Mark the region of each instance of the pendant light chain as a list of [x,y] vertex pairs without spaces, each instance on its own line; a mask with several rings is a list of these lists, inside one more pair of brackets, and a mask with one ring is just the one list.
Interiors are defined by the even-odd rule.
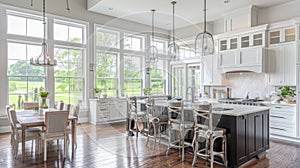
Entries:
[[[175,7],[176,1],[172,1],[173,7],[173,46],[175,43]],[[175,50],[175,46],[173,49]]]
[[[154,30],[154,14],[156,10],[154,9],[150,10],[152,11],[152,44],[154,47],[154,35],[155,37]],[[153,54],[154,56],[154,51]]]
[[[47,53],[46,48],[47,48],[46,45],[46,24],[45,9],[45,0],[43,0],[43,24],[44,28],[43,41],[42,48],[43,46],[43,52],[44,54]],[[44,62],[46,62],[46,58],[44,56]]]
[[68,12],[70,11],[69,0],[66,0],[66,8]]
[[206,9],[207,11],[206,6],[206,0],[204,0],[204,10],[203,8],[204,14],[204,32],[206,32]]

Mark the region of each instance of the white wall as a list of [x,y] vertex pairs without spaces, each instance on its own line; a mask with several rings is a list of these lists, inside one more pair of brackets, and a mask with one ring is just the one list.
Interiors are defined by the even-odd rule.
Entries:
[[[176,38],[181,39],[183,39],[189,37],[196,37],[196,35],[203,31],[204,27],[203,28],[204,24],[202,23],[194,25],[193,25],[177,29],[175,31]],[[213,25],[211,23],[207,23],[207,28],[206,28],[208,32],[212,33],[213,29]]]
[[299,8],[300,10],[300,1],[298,0],[296,0],[294,1],[279,5],[266,8],[259,9],[258,14],[258,24],[267,24],[282,21],[297,17],[299,17],[300,15]]

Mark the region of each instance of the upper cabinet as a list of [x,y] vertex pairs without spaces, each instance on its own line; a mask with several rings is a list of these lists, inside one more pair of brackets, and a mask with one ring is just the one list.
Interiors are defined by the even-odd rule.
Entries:
[[267,25],[263,25],[261,26],[251,27],[251,28],[243,30],[227,33],[217,36],[219,47],[219,52],[224,52],[233,51],[241,49],[244,49],[252,47],[263,47],[265,46]]
[[296,28],[294,27],[288,27],[286,28],[277,29],[271,30],[269,32],[269,45],[274,45],[283,43],[294,42],[296,41]]

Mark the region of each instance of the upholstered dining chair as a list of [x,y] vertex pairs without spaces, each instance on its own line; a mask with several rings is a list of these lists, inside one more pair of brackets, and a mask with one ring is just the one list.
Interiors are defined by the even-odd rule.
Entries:
[[[195,122],[194,133],[194,138],[192,144],[193,142],[194,148],[194,157],[192,165],[194,166],[196,162],[197,156],[203,157],[207,159],[210,159],[210,167],[213,168],[214,158],[216,156],[220,157],[222,160],[224,165],[227,166],[227,151],[226,147],[227,143],[226,134],[226,129],[215,127],[217,128],[213,128],[212,105],[211,103],[194,103],[193,106],[194,124]],[[215,145],[215,143],[217,139],[221,139],[221,150],[215,150],[216,143]],[[201,145],[204,147],[199,148],[199,138],[203,143],[204,141],[205,145]]]
[[62,110],[64,109],[64,102],[62,101],[58,101],[55,107],[55,109]]
[[24,105],[24,109],[27,110],[32,110],[36,107],[39,107],[39,102],[25,102]]
[[[12,131],[12,136],[13,152],[15,157],[17,157],[18,153],[18,144],[21,142],[22,138],[22,133],[19,126],[18,127],[17,115],[15,110],[11,109],[9,109],[8,116],[11,123]],[[26,129],[26,134],[25,132],[26,138],[25,136],[26,141],[32,140],[32,150],[33,148],[33,140],[38,140],[38,134],[41,130],[40,128],[34,127],[30,127]]]
[[59,147],[59,139],[63,139],[64,141],[64,153],[63,155],[65,159],[66,157],[66,142],[67,134],[66,130],[69,113],[68,111],[48,111],[50,112],[46,112],[45,117],[45,130],[44,130],[39,133],[40,141],[39,145],[39,149],[41,149],[41,144],[43,141],[44,149],[44,161],[47,161],[47,141],[53,140],[57,140],[58,143],[57,143]]
[[63,108],[62,110],[66,111],[70,111],[71,105],[72,104],[65,104],[64,103]]

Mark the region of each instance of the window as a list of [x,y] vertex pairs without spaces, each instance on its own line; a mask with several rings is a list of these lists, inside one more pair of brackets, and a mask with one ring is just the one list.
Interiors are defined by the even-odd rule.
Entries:
[[143,36],[131,35],[125,35],[124,40],[124,49],[139,51],[145,50],[144,49],[144,38]]
[[64,41],[68,42],[77,43],[85,43],[85,32],[86,26],[84,25],[71,22],[69,22],[58,20],[54,20],[54,40]]
[[184,79],[184,68],[182,67],[173,67],[172,70],[173,77],[172,78],[172,84],[173,90],[172,88],[173,92],[172,95],[174,95],[176,97],[181,97],[182,99],[183,95]]
[[117,74],[117,59],[118,55],[114,53],[106,53],[99,51],[97,51],[96,56],[96,62],[95,66],[97,67],[96,70],[96,87],[100,88],[102,94],[106,94],[109,96],[117,97],[117,86],[118,81]]
[[113,48],[119,48],[118,42],[119,40],[119,33],[115,31],[106,30],[98,27],[96,29],[96,46],[99,46]]
[[131,56],[127,55],[129,56],[124,56],[124,88],[127,90],[125,91],[128,96],[139,96],[141,95],[142,77],[142,67],[141,69],[142,57],[140,56]]
[[54,74],[55,78],[55,100],[58,101],[62,100],[66,103],[71,104],[81,104],[83,101],[84,97],[83,93],[84,89],[84,78],[83,74],[84,70],[83,68],[84,50],[82,49],[65,48],[61,47],[57,47],[54,49],[55,57],[58,61],[58,65],[54,68],[55,70]]
[[159,40],[155,39],[154,42],[154,44],[152,44],[152,39],[151,41],[151,45],[157,46],[156,47],[157,49],[159,54],[165,54],[166,52],[167,45],[167,41],[161,40]]
[[8,69],[7,69],[9,88],[9,104],[15,104],[17,108],[23,108],[23,102],[37,102],[39,98],[38,93],[45,88],[45,75],[44,68],[30,65],[29,62],[30,57],[39,55],[41,52],[41,45],[39,45],[23,42],[7,42],[8,52]]
[[193,48],[186,46],[180,46],[179,50],[180,58],[186,58],[195,57],[195,53]]
[[151,94],[163,94],[165,93],[164,88],[165,85],[164,72],[163,60],[158,60],[157,64],[151,70],[151,87],[152,89]]
[[10,34],[20,35],[25,36],[34,37],[43,38],[43,22],[41,17],[39,16],[31,15],[23,13],[10,11],[7,11],[7,33]]

